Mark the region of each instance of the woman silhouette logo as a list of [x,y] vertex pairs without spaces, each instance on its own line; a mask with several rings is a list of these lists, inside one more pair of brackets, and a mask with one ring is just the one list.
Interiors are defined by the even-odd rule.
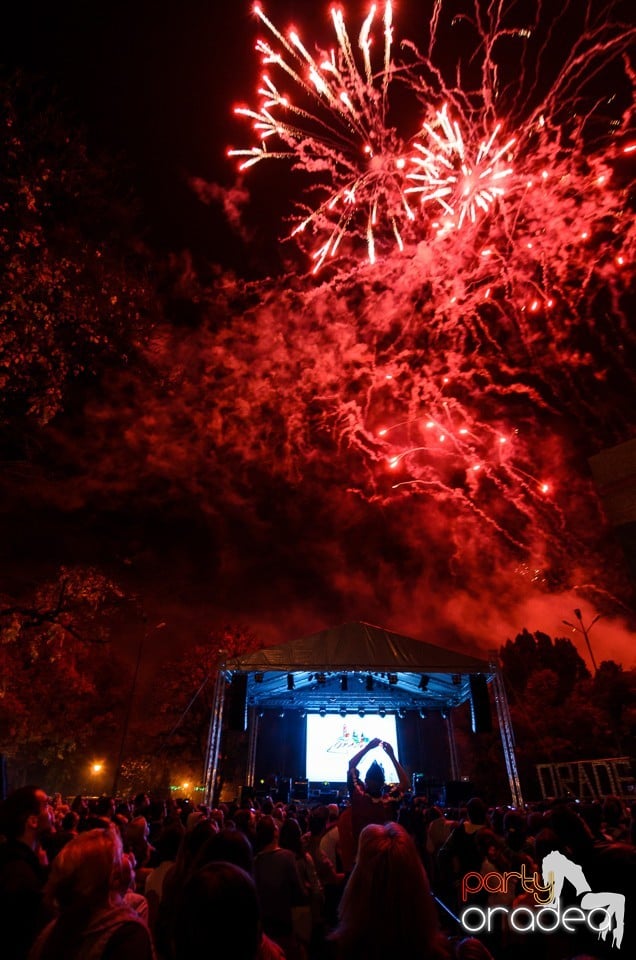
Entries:
[[624,931],[625,896],[619,893],[607,892],[593,893],[582,868],[557,851],[552,851],[543,858],[542,865],[543,883],[550,884],[552,891],[552,899],[549,903],[557,903],[566,879],[574,886],[577,896],[581,897],[580,904],[581,908],[590,911],[604,911],[605,918],[596,929],[600,939],[605,940],[609,931],[613,930],[612,946],[620,949]]

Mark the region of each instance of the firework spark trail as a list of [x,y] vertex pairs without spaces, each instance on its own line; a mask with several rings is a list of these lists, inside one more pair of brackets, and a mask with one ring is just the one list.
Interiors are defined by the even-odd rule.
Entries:
[[[300,102],[291,104],[278,79],[263,79],[260,106],[247,114],[260,128],[263,145],[243,153],[246,165],[284,155],[315,176],[328,195],[296,228],[319,237],[315,268],[338,261],[328,286],[302,290],[294,309],[313,330],[315,310],[326,325],[320,344],[300,329],[288,348],[305,356],[305,369],[289,391],[287,447],[300,459],[315,460],[310,432],[335,441],[339,455],[359,455],[358,470],[369,472],[368,499],[385,503],[394,489],[451,498],[504,532],[509,543],[527,545],[534,525],[566,551],[566,520],[558,506],[559,481],[551,476],[568,460],[569,440],[546,442],[559,420],[575,425],[584,454],[628,436],[634,425],[630,405],[619,401],[636,390],[635,374],[625,360],[636,348],[635,334],[627,316],[636,240],[623,164],[635,142],[632,123],[634,75],[625,54],[636,37],[634,26],[610,21],[606,3],[600,11],[568,2],[552,13],[539,1],[530,15],[504,0],[467,4],[465,14],[452,19],[444,0],[434,0],[424,55],[410,40],[401,44],[408,63],[394,63],[391,7],[385,6],[382,63],[373,61],[374,7],[364,20],[355,50],[341,13],[332,13],[338,48],[330,54],[316,54],[296,36],[290,40],[260,14],[278,47],[260,42],[259,51],[295,85]],[[396,131],[386,125],[395,89],[413,94],[418,109],[396,114],[404,129]],[[351,239],[361,237],[371,263],[354,263]],[[431,421],[444,431],[445,441],[433,445],[420,425]],[[574,21],[581,30],[568,47],[562,41]],[[274,136],[287,150],[271,153],[264,144]],[[320,351],[321,363],[309,362],[312,348]],[[497,442],[507,437],[505,457]]]
[[[328,174],[329,184],[325,185],[326,199],[302,218],[292,234],[296,237],[310,227],[316,232],[326,231],[327,239],[314,253],[317,271],[328,256],[335,256],[346,231],[359,230],[365,237],[369,261],[374,262],[376,228],[379,221],[387,225],[398,247],[403,247],[399,221],[413,219],[400,174],[403,145],[386,123],[389,89],[392,73],[392,7],[387,1],[383,15],[384,47],[382,68],[378,76],[373,72],[371,32],[376,13],[374,4],[361,28],[358,44],[362,57],[362,73],[357,63],[342,11],[334,8],[331,13],[338,48],[314,58],[294,29],[285,37],[257,6],[253,10],[282,48],[278,52],[262,39],[257,42],[257,49],[263,56],[263,63],[278,67],[294,82],[304,104],[300,106],[281,93],[268,75],[263,75],[258,109],[239,107],[235,112],[252,120],[261,142],[259,146],[229,151],[230,156],[244,157],[240,168],[245,169],[265,159],[293,158],[298,166],[310,171]],[[266,140],[275,135],[289,149],[269,152]]]

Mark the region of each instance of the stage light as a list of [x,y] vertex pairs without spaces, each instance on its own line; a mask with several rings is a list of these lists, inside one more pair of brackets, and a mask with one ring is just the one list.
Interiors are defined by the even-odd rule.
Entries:
[[254,679],[256,683],[262,683],[263,681],[263,673],[259,672],[258,672],[254,674]]
[[393,685],[397,684],[398,680],[398,678],[397,674],[393,673],[389,673],[388,678],[389,684]]
[[294,681],[294,676],[292,673],[288,673],[287,678],[287,689],[289,690],[293,690],[295,682]]
[[327,712],[325,706],[321,706],[319,710],[319,715],[324,718],[325,717]]
[[339,712],[341,717],[346,717],[347,713],[347,709],[345,705],[342,705]]
[[315,677],[316,681],[320,684],[324,684],[326,681],[326,675],[323,673],[317,673]]
[[378,715],[382,718],[386,717],[386,709],[384,706],[380,706],[378,710]]
[[260,709],[259,709],[257,714],[259,719],[264,717],[264,712],[265,712],[262,708]]
[[365,716],[365,709],[361,707],[360,707],[358,711],[358,714],[360,718],[364,718]]
[[366,691],[370,692],[373,691],[374,687],[374,681],[372,676],[370,675],[369,674],[366,678],[365,687],[366,687]]
[[343,692],[347,692],[348,690],[348,678],[346,674],[341,675],[341,691]]
[[280,719],[283,719],[285,716],[285,710],[283,709],[281,709],[278,715]]
[[419,713],[420,718],[424,720],[428,718],[428,714],[426,710],[424,708],[420,708]]
[[445,707],[440,712],[441,717],[444,721],[448,719],[448,713]]
[[419,689],[423,691],[427,690],[430,681],[430,677],[426,675],[421,675],[419,683]]
[[398,719],[402,720],[406,719],[406,710],[402,707],[398,709],[397,713]]
[[460,685],[461,683],[461,675],[457,674],[453,674],[452,677],[452,684],[456,686]]
[[306,711],[303,707],[299,712],[299,715],[301,719],[304,719],[306,716]]

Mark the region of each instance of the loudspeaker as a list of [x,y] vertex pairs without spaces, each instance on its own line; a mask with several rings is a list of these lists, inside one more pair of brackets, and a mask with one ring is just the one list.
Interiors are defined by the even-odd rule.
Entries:
[[291,784],[291,778],[287,777],[278,777],[278,788],[276,794],[276,798],[277,802],[281,802],[286,804],[290,802]]
[[471,674],[469,678],[470,690],[471,720],[471,728],[474,733],[487,733],[492,731],[492,722],[487,680],[482,674]]
[[474,794],[474,785],[472,781],[447,781],[445,789],[445,802],[448,807],[459,807],[464,805]]
[[295,779],[293,783],[291,796],[293,800],[307,800],[309,795],[308,780],[306,779]]
[[228,728],[233,731],[244,732],[247,726],[247,682],[248,678],[246,673],[234,673],[232,676],[229,690],[228,711]]
[[412,792],[414,796],[423,796],[427,795],[427,780],[423,773],[412,773]]
[[6,799],[8,791],[7,770],[6,755],[0,753],[0,802]]
[[428,778],[423,774],[415,772],[412,776],[412,792],[414,796],[419,797],[426,796],[430,805],[445,805],[445,786],[440,780],[433,778]]
[[240,807],[245,808],[249,806],[250,802],[254,800],[256,792],[254,788],[246,785],[242,785],[240,793]]

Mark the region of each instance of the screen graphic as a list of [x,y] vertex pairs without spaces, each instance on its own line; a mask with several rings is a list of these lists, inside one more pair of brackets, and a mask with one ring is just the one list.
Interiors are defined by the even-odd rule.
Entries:
[[[324,717],[314,714],[307,714],[307,729],[306,754],[307,760],[306,779],[316,782],[346,782],[349,759],[376,737],[392,745],[395,755],[399,759],[395,716],[372,715],[361,718],[353,714],[343,717],[330,714]],[[383,748],[379,746],[368,752],[359,764],[360,775],[363,779],[369,766],[376,759],[384,769],[387,783],[398,780],[393,765]]]

